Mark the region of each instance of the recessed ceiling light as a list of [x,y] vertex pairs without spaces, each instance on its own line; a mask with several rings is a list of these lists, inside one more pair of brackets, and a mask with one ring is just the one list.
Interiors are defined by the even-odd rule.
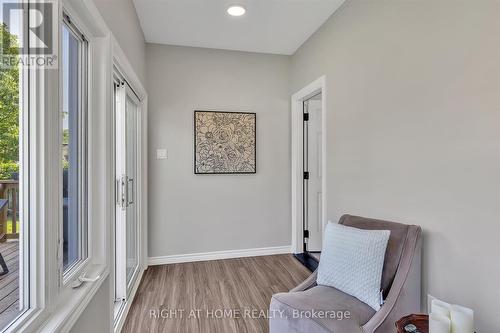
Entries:
[[243,6],[239,5],[232,5],[234,6],[230,6],[227,10],[227,13],[232,16],[241,16],[245,14],[246,10]]

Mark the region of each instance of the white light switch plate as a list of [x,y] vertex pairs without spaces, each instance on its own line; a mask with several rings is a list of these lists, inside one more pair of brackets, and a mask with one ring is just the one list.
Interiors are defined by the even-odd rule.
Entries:
[[156,157],[158,160],[162,159],[166,159],[168,158],[167,151],[166,149],[157,149],[156,156]]

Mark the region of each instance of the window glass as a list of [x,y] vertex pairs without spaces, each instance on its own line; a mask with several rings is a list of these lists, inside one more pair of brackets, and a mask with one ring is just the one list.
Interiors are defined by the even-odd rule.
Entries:
[[[8,326],[29,307],[29,292],[28,287],[29,275],[27,255],[28,251],[27,215],[24,211],[24,177],[28,170],[23,157],[22,139],[26,128],[23,124],[27,124],[23,108],[23,72],[17,61],[0,61],[0,331]],[[23,11],[20,2],[10,1],[10,7],[4,6],[6,1],[0,1],[1,8],[9,12],[0,16],[0,50],[2,58],[19,59],[20,49],[22,42]],[[8,18],[8,22],[3,22],[4,18]]]
[[86,46],[81,34],[73,27],[68,24],[63,24],[62,31],[62,43],[61,47],[62,59],[62,94],[63,98],[62,117],[62,175],[63,237],[63,266],[65,273],[86,256],[86,131],[86,105],[85,101],[86,93],[85,75],[86,65]]

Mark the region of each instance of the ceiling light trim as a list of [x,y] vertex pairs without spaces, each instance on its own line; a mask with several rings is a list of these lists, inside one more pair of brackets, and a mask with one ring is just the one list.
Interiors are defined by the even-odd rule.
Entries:
[[240,17],[246,14],[246,9],[245,7],[241,5],[235,4],[236,5],[232,5],[227,8],[227,13],[231,16],[236,17]]

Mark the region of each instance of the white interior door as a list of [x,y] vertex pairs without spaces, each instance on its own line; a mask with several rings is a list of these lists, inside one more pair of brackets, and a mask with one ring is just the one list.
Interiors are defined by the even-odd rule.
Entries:
[[308,119],[305,123],[304,144],[304,148],[305,169],[308,173],[308,179],[305,180],[306,184],[305,189],[305,203],[304,207],[305,217],[305,230],[308,230],[307,251],[312,252],[321,251],[322,245],[322,222],[323,218],[322,213],[322,154],[322,95],[320,94],[304,102],[304,110],[308,115]]
[[117,186],[117,200],[115,236],[116,255],[115,259],[116,271],[116,300],[121,301],[126,301],[137,276],[139,266],[138,213],[137,201],[138,185],[139,114],[139,102],[135,95],[125,82],[115,87],[116,99],[115,103],[116,125],[116,164]]

